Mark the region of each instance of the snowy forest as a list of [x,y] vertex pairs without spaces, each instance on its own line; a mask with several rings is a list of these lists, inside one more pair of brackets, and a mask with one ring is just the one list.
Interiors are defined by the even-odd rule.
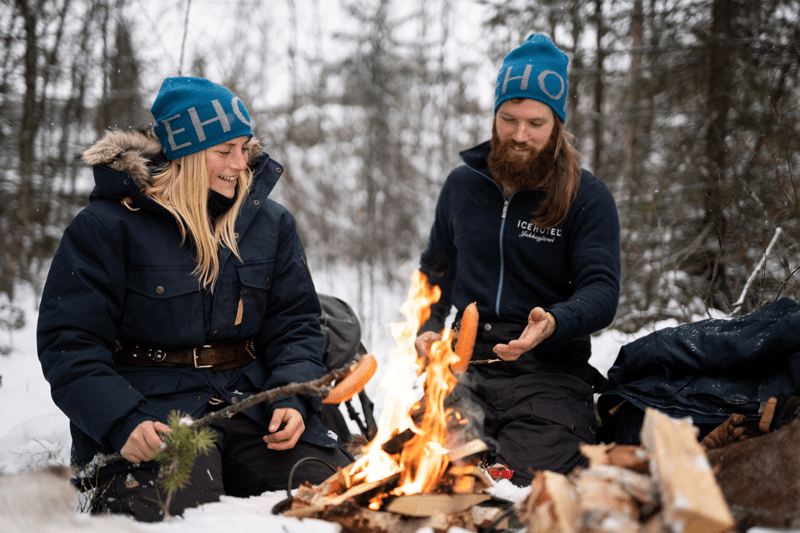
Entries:
[[784,295],[800,299],[797,277],[800,235],[800,0],[338,0],[227,0],[0,0],[0,329],[21,328],[28,309],[19,302],[20,287],[37,296],[64,228],[87,201],[92,184],[89,170],[76,155],[109,128],[148,127],[152,119],[148,110],[164,76],[200,75],[227,86],[245,102],[268,153],[288,169],[275,194],[294,214],[314,272],[341,267],[357,273],[358,290],[349,301],[365,321],[376,304],[376,287],[407,284],[406,272],[415,266],[427,239],[438,191],[450,169],[460,163],[458,152],[490,137],[495,76],[504,55],[533,32],[545,33],[571,57],[566,128],[576,136],[584,167],[603,179],[615,196],[622,224],[623,285],[614,328],[628,332],[669,317],[684,322],[713,308],[727,314],[748,313]]

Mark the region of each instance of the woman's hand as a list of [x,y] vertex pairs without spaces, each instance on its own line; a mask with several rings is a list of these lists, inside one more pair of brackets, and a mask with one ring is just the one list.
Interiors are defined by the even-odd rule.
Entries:
[[269,448],[273,450],[287,450],[294,447],[305,428],[304,422],[300,413],[296,410],[292,408],[279,408],[274,411],[268,429],[270,434],[263,437]]
[[158,453],[162,441],[160,435],[173,432],[168,425],[155,421],[144,421],[137,426],[128,438],[120,453],[124,458],[131,462],[136,464],[148,461]]
[[519,358],[521,354],[527,352],[552,335],[555,331],[557,326],[556,321],[553,315],[544,311],[541,307],[536,307],[529,313],[528,324],[522,333],[519,339],[510,341],[508,344],[499,344],[494,347],[493,351],[497,354],[500,359],[507,361],[513,361]]

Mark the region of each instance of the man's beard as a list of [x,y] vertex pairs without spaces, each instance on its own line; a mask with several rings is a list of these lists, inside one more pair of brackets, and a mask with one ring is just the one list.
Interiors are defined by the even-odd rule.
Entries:
[[554,164],[557,135],[557,129],[555,126],[547,143],[540,151],[533,150],[524,157],[520,157],[512,153],[519,144],[510,138],[501,142],[497,133],[496,126],[493,126],[490,152],[487,161],[491,176],[505,192],[513,192],[525,188],[539,188],[543,186]]

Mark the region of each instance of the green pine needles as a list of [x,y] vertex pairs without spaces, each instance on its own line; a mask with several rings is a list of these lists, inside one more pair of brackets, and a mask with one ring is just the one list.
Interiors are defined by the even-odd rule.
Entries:
[[164,504],[164,510],[165,516],[169,516],[169,506],[175,492],[184,488],[190,483],[191,474],[196,458],[201,454],[207,453],[214,443],[214,432],[205,426],[199,427],[191,417],[177,411],[173,411],[169,414],[167,423],[173,432],[164,435],[164,443],[160,452],[152,459],[160,464],[159,483],[167,493],[167,498]]

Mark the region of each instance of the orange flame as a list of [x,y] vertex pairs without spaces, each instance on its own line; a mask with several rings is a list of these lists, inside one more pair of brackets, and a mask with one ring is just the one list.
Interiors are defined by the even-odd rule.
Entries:
[[[392,324],[392,333],[398,347],[390,353],[389,365],[378,387],[386,392],[376,436],[363,450],[364,455],[344,473],[349,487],[362,482],[379,481],[399,472],[400,478],[397,487],[392,493],[397,495],[427,492],[433,489],[447,466],[447,415],[443,401],[458,381],[449,368],[459,360],[451,348],[452,332],[444,329],[441,341],[434,342],[427,357],[419,357],[414,344],[419,327],[430,317],[430,305],[440,300],[441,292],[438,286],[430,287],[424,274],[414,271],[408,299],[400,308],[407,321],[403,323]],[[415,403],[414,379],[425,370],[426,374],[424,388],[424,413],[418,426],[410,415]],[[409,428],[415,434],[404,446],[398,456],[390,456],[381,447],[396,434]]]

